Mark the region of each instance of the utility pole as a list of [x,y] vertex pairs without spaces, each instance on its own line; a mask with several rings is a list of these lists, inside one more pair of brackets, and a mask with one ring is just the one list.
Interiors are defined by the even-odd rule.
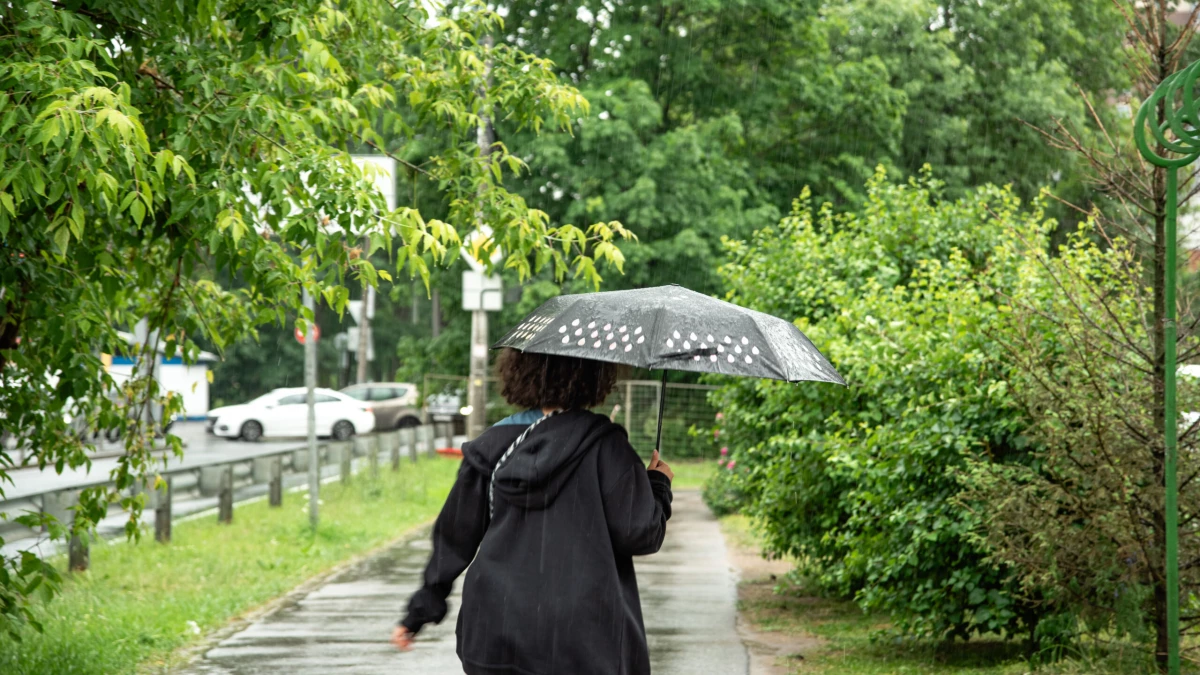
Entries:
[[415,280],[411,282],[412,290],[412,308],[410,320],[413,325],[418,325],[420,320],[419,317],[419,297],[418,284]]
[[[359,339],[357,357],[357,366],[356,383],[362,383],[367,382],[367,369],[369,358],[369,341],[370,327],[369,323],[372,313],[371,308],[374,298],[374,289],[364,282],[363,289],[363,300],[359,320]],[[368,240],[364,238],[364,252]]]
[[304,306],[313,314],[313,321],[309,323],[306,332],[304,377],[307,390],[307,440],[309,460],[308,465],[309,513],[311,530],[315,533],[319,522],[319,496],[320,476],[319,457],[316,436],[315,393],[317,374],[317,353],[315,323],[315,303],[311,294],[305,289],[303,297]]
[[[468,391],[468,404],[470,411],[467,421],[467,437],[472,440],[482,434],[486,427],[486,408],[487,396],[486,381],[488,366],[488,318],[481,299],[479,303],[473,307],[472,312]],[[481,109],[479,126],[477,130],[477,141],[480,157],[486,162],[495,138],[489,108],[485,105]],[[490,81],[491,61],[489,57],[485,62],[485,87],[481,94],[486,99]],[[494,39],[490,34],[482,37],[481,43],[489,53],[494,44]],[[483,233],[484,224],[481,211],[477,211],[477,231]],[[467,292],[464,287],[464,301]]]
[[441,311],[440,292],[438,288],[434,287],[431,292],[431,337],[436,339],[440,336],[441,328]]

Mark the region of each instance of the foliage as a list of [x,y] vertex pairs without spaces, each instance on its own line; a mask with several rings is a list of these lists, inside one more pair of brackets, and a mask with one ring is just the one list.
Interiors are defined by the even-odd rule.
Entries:
[[[1077,582],[1055,574],[1054,593],[1072,595],[1085,604],[1108,584],[1121,585],[1086,613],[1103,623],[1115,619],[1120,629],[1138,634],[1138,612],[1154,631],[1153,653],[1161,670],[1168,669],[1169,635],[1176,630],[1193,631],[1194,610],[1187,610],[1179,627],[1168,621],[1166,501],[1153,487],[1167,482],[1165,430],[1177,421],[1166,419],[1168,235],[1164,220],[1173,205],[1184,212],[1200,190],[1184,168],[1176,204],[1172,205],[1164,170],[1144,160],[1133,143],[1127,119],[1104,125],[1103,115],[1094,116],[1101,134],[1087,134],[1063,119],[1043,130],[1050,147],[1070,152],[1081,167],[1080,176],[1099,188],[1101,208],[1092,212],[1097,233],[1127,259],[1104,261],[1100,271],[1077,267],[1086,261],[1068,255],[1066,267],[1047,266],[1063,279],[1057,283],[1070,304],[1054,305],[1039,297],[1030,298],[1019,313],[1029,314],[1053,307],[1061,316],[1017,322],[1018,335],[1009,343],[1047,350],[1037,372],[1018,377],[1019,381],[1063,377],[1079,387],[1072,399],[1064,400],[1056,382],[1040,380],[1034,390],[1020,392],[1033,408],[1034,432],[1047,445],[1036,475],[1011,475],[1018,502],[1041,488],[1049,501],[1067,500],[1065,507],[1089,519],[1072,525],[1069,535],[1057,515],[1041,523],[1017,522],[1011,512],[998,527],[1018,530],[1006,532],[1001,547],[1023,567],[1023,574],[1042,575],[1063,556],[1077,555],[1087,537],[1113,535],[1119,517],[1127,528],[1115,539],[1097,543],[1099,554],[1068,565],[1089,568],[1097,578]],[[1174,0],[1120,1],[1115,3],[1128,21],[1121,60],[1130,72],[1131,109],[1196,56],[1200,8],[1186,10]],[[1195,281],[1176,287],[1179,330],[1175,347],[1183,364],[1197,356]],[[1181,496],[1179,514],[1182,557],[1180,605],[1189,606],[1195,553],[1190,544],[1194,503]],[[1035,545],[1028,555],[1013,556],[1011,536],[1022,537],[1021,530],[1037,539],[1064,533],[1061,549],[1053,553]],[[1177,101],[1168,100],[1150,112],[1149,124],[1180,129],[1165,120]],[[1057,321],[1065,339],[1043,338],[1039,333]],[[1127,508],[1116,514],[1093,500],[1113,498]],[[1118,413],[1120,426],[1095,420],[1095,414]],[[1178,475],[1180,490],[1189,488],[1193,471]],[[1075,353],[1081,361],[1065,364],[1056,358]],[[1120,400],[1101,402],[1103,395],[1118,395]],[[1118,295],[1111,285],[1124,283],[1126,287]],[[1157,153],[1171,155],[1164,147],[1151,145]],[[1129,563],[1130,548],[1141,548]],[[1052,411],[1043,407],[1048,400],[1055,402]],[[1075,467],[1062,465],[1087,458]]]
[[1003,367],[991,358],[993,346],[988,336],[998,317],[993,293],[973,281],[986,268],[992,280],[1003,280],[1016,263],[996,252],[1014,230],[1039,243],[1052,226],[1037,209],[1025,213],[1010,190],[985,187],[956,202],[942,198],[943,185],[927,176],[904,185],[889,183],[880,172],[868,186],[863,212],[835,216],[827,206],[817,213],[803,197],[778,227],[760,231],[749,242],[730,242],[732,261],[721,269],[733,301],[778,316],[794,318],[850,383],[849,387],[747,380],[727,385],[716,399],[726,419],[748,505],[744,512],[762,523],[768,550],[801,560],[801,569],[830,592],[855,596],[864,609],[888,612],[898,629],[921,636],[967,638],[977,633],[1016,634],[1033,626],[1038,610],[1019,600],[1005,570],[988,561],[986,548],[970,536],[980,521],[977,515],[952,500],[962,490],[953,472],[975,456],[1011,454],[1022,445],[1020,410],[1007,398]]
[[[702,492],[702,497],[714,515],[720,517],[740,512],[748,502],[749,496],[746,490],[747,484],[746,476],[738,476],[736,461],[727,463],[723,457],[718,463],[718,468],[705,483]],[[742,474],[747,471],[743,467]]]
[[1127,85],[1127,71],[1121,67],[1125,22],[1111,0],[1006,0],[981,4],[959,0],[745,1],[738,0],[668,1],[652,4],[546,0],[509,2],[503,41],[554,60],[563,80],[578,84],[595,106],[574,124],[573,134],[546,134],[536,138],[500,128],[514,153],[539,159],[533,170],[512,185],[529,200],[561,220],[617,218],[636,227],[643,245],[626,248],[630,273],[612,282],[637,286],[677,282],[707,293],[721,288],[712,271],[721,260],[720,235],[741,239],[778,218],[806,185],[816,200],[851,209],[862,204],[862,186],[881,162],[894,177],[915,174],[924,163],[938,165],[952,197],[982,183],[1013,184],[1017,195],[1031,199],[1041,186],[1055,180],[1068,196],[1085,195],[1070,154],[1047,146],[1027,123],[1046,127],[1060,119],[1085,133],[1094,127],[1076,93],[1081,89],[1099,99]]
[[[971,462],[966,484],[972,487],[960,498],[982,515],[980,537],[986,541],[994,560],[1016,570],[1025,593],[1057,611],[1078,614],[1089,629],[1144,641],[1154,621],[1154,585],[1161,582],[1164,565],[1164,491],[1160,471],[1164,444],[1150,375],[1157,360],[1145,318],[1152,314],[1153,296],[1133,248],[1118,238],[1103,250],[1090,243],[1097,232],[1094,225],[1083,228],[1054,255],[1028,251],[996,338],[1004,359],[1012,364],[1009,389],[1032,423],[1025,432],[1032,443],[1026,460],[1016,463]],[[1192,412],[1180,418],[1180,586],[1184,599],[1193,597],[1200,580],[1195,571],[1200,543],[1187,533],[1200,499],[1193,480],[1200,468],[1195,453],[1197,426]],[[1200,387],[1190,378],[1181,377],[1178,409],[1191,412],[1200,408]],[[1186,336],[1179,347],[1185,354],[1200,347],[1194,336]],[[1196,609],[1184,603],[1185,617]]]
[[[801,672],[826,673],[841,675],[895,675],[901,673],[920,673],[924,675],[1079,675],[1148,675],[1155,670],[1144,652],[1102,638],[1068,654],[1066,658],[1050,663],[1041,663],[1031,672],[1026,646],[996,639],[977,639],[969,643],[906,639],[879,639],[879,628],[887,625],[887,617],[878,613],[865,613],[852,602],[823,595],[804,580],[778,579],[769,567],[760,571],[758,564],[743,568],[739,588],[739,608],[749,630],[772,635],[772,645],[790,637],[798,654],[779,653],[804,660]],[[744,560],[759,553],[759,542],[748,520],[742,516],[729,516],[719,519],[725,538],[741,554],[734,560]]]
[[[475,7],[453,18],[428,16],[422,2],[304,0],[283,4],[263,0],[71,1],[31,0],[0,7],[0,256],[0,410],[41,468],[83,465],[88,447],[65,430],[65,415],[85,418],[96,428],[124,427],[127,449],[113,475],[114,488],[85,490],[72,528],[86,531],[115,500],[136,514],[143,498],[122,496],[150,468],[149,431],[139,412],[160,400],[170,415],[181,403],[158,389],[149,365],[128,382],[117,382],[103,370],[100,353],[196,357],[198,337],[220,350],[248,334],[255,325],[299,315],[299,325],[314,318],[299,309],[303,289],[340,313],[350,295],[346,283],[375,285],[393,274],[369,262],[379,250],[396,270],[428,279],[429,268],[458,246],[458,231],[485,219],[495,231],[479,253],[499,244],[510,254],[505,265],[524,278],[542,269],[598,284],[597,260],[620,266],[623,258],[611,242],[629,234],[617,224],[556,225],[500,182],[525,164],[501,143],[481,153],[475,142],[483,114],[500,109],[513,127],[534,131],[562,126],[587,106],[577,91],[558,82],[551,63],[506,45],[490,46],[479,37],[499,29],[499,17]],[[392,210],[345,152],[349,145],[399,150],[399,161],[437,185],[444,207],[439,220],[410,205]],[[0,562],[0,630],[15,631],[27,615],[27,596],[38,588],[53,590],[53,571],[28,556]],[[404,147],[435,129],[441,143],[421,167],[406,161]],[[118,331],[147,320],[146,336],[134,345]],[[0,479],[14,460],[2,454]]]
[[[1119,65],[1123,20],[1110,0],[1036,2],[1009,0],[981,7],[955,0],[858,0],[849,3],[817,2],[668,1],[654,5],[521,0],[503,5],[507,18],[496,40],[554,60],[561,80],[578,85],[594,106],[574,118],[570,131],[531,135],[498,118],[496,133],[531,169],[505,184],[558,221],[613,219],[636,226],[640,241],[620,245],[627,262],[624,275],[606,278],[606,289],[678,283],[702,292],[720,293],[723,282],[715,270],[725,258],[720,236],[741,239],[777,221],[804,186],[810,186],[814,199],[848,209],[862,205],[864,183],[882,162],[894,177],[914,173],[927,161],[936,163],[952,197],[984,182],[1012,183],[1018,196],[1032,197],[1040,185],[1055,181],[1060,195],[1089,197],[1069,153],[1047,147],[1025,122],[1048,127],[1058,118],[1086,133],[1092,128],[1075,88],[1098,95],[1095,106],[1106,120],[1112,113],[1102,98],[1124,86],[1126,72]],[[420,372],[465,374],[469,321],[454,303],[444,302],[446,326],[436,341],[429,330],[413,331],[400,347],[400,361]],[[434,280],[444,298],[457,292],[457,274]],[[414,204],[423,192],[421,176],[412,173]],[[492,319],[492,326],[512,326],[508,311]],[[570,284],[562,292],[584,290]]]

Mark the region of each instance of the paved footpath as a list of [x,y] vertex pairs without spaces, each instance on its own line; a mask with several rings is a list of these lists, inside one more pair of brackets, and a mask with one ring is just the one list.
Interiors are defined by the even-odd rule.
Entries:
[[[400,610],[416,586],[429,551],[428,539],[419,537],[397,545],[335,577],[321,587],[220,642],[187,670],[184,675],[246,675],[275,672],[290,675],[342,674],[451,675],[463,673],[455,654],[454,630],[458,601],[458,583],[451,599],[451,614],[439,625],[424,628],[410,653],[399,654],[386,642]],[[747,675],[747,653],[736,632],[736,583],[717,524],[695,491],[680,491],[675,494],[674,511],[663,548],[657,555],[637,559],[637,569],[654,675]]]

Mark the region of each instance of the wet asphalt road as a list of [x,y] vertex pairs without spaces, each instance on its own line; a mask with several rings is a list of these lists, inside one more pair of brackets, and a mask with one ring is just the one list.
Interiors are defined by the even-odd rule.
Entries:
[[[441,624],[424,628],[410,653],[398,654],[387,641],[404,603],[417,586],[430,546],[425,534],[395,546],[330,580],[323,586],[219,643],[188,669],[183,675],[245,675],[271,673],[314,675],[318,673],[425,675],[462,674],[455,652],[454,628],[458,603],[458,583],[451,598],[451,612]],[[638,559],[637,570],[654,675],[746,675],[748,667],[747,653],[736,633],[736,581],[728,562],[724,542],[716,522],[695,491],[681,491],[675,494],[674,511],[664,546],[658,554]]]

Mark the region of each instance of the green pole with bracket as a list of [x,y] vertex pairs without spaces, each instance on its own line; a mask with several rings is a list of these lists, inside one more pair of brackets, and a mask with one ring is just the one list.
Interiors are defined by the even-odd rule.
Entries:
[[[1134,134],[1139,151],[1146,160],[1166,171],[1166,199],[1164,219],[1165,273],[1164,369],[1165,527],[1165,569],[1168,631],[1168,675],[1180,674],[1177,442],[1176,378],[1177,372],[1176,332],[1177,220],[1178,170],[1200,158],[1200,109],[1193,90],[1200,73],[1200,60],[1164,80],[1139,110],[1135,121]],[[1158,119],[1157,111],[1160,103],[1164,111],[1162,120]]]

